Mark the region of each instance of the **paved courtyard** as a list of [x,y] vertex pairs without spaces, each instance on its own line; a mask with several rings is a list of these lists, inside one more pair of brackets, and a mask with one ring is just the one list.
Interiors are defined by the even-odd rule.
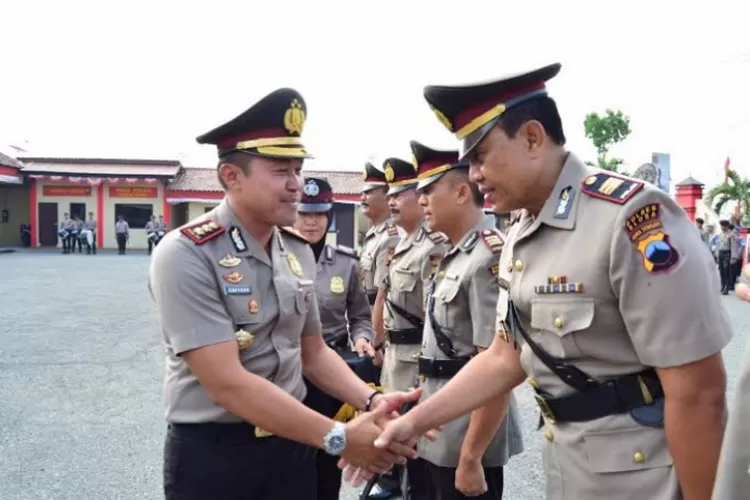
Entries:
[[[162,440],[165,428],[161,406],[162,355],[155,313],[146,287],[149,259],[143,251],[122,257],[108,252],[95,256],[27,252],[0,255],[0,459],[0,500],[79,500],[85,498],[96,500],[156,500],[162,498],[160,470]],[[542,500],[543,481],[538,451],[543,437],[534,432],[538,414],[528,390],[518,390],[525,422],[527,452],[511,462],[506,473],[506,498],[510,500]],[[725,351],[731,395],[750,322],[750,306],[730,296],[721,298],[735,326],[735,339]],[[341,499],[355,499],[357,494],[347,489]]]

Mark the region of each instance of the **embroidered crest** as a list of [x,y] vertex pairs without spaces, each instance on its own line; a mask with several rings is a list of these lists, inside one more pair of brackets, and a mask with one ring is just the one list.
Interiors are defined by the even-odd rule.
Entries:
[[588,195],[614,203],[622,205],[635,195],[639,191],[643,188],[644,184],[643,182],[614,175],[609,173],[601,172],[590,176],[585,179],[581,186],[581,190]]
[[553,217],[557,219],[567,219],[570,213],[571,208],[575,197],[575,192],[572,187],[573,186],[568,186],[561,191],[559,195],[558,202],[555,212]]
[[226,281],[231,284],[237,284],[241,282],[243,278],[242,274],[236,271],[234,271],[234,272],[226,274],[225,274],[221,277]]
[[290,135],[301,135],[304,127],[306,117],[305,112],[300,101],[295,97],[290,104],[290,106],[286,111],[284,117],[284,125]]
[[343,293],[345,289],[344,282],[343,278],[339,276],[335,276],[330,278],[330,291],[335,294],[339,294]]
[[241,263],[241,259],[237,257],[230,254],[228,254],[222,258],[218,262],[219,266],[227,268],[231,268],[236,267]]
[[580,293],[584,292],[584,287],[583,283],[569,283],[567,276],[562,275],[560,276],[554,276],[548,277],[548,283],[545,285],[538,285],[534,287],[535,293],[540,294]]
[[391,182],[394,180],[395,176],[395,172],[393,168],[390,163],[391,162],[386,162],[384,169],[385,178],[387,182]]
[[232,243],[234,247],[237,252],[245,252],[248,248],[240,230],[237,226],[230,227],[230,236]]
[[393,223],[388,221],[387,226],[388,236],[394,237],[399,235],[397,226]]
[[660,203],[649,203],[632,213],[624,222],[624,229],[640,254],[643,266],[647,272],[655,274],[667,272],[679,263],[679,253],[670,242],[670,237],[663,229],[663,224],[660,218]]
[[336,251],[337,252],[355,259],[355,260],[359,260],[359,257],[357,253],[353,248],[341,245],[337,245],[334,247]]
[[637,210],[628,217],[624,223],[624,228],[628,235],[631,241],[635,242],[643,237],[645,233],[662,228],[662,223],[660,217],[660,203],[650,203]]
[[490,249],[493,254],[497,254],[501,252],[503,248],[504,244],[504,236],[498,230],[494,229],[486,229],[479,232],[479,237],[486,245]]
[[220,235],[225,231],[224,227],[211,220],[205,220],[190,226],[186,226],[180,229],[182,233],[196,244],[201,245]]
[[305,196],[312,198],[316,197],[320,194],[320,189],[318,185],[314,179],[309,179],[303,190]]

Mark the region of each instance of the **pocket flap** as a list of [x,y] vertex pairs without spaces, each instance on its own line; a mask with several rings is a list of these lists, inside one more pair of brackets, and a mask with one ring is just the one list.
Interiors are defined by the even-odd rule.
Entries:
[[313,301],[313,297],[314,291],[312,282],[306,280],[304,281],[300,280],[298,283],[298,288],[295,297],[296,307],[299,314],[304,315],[307,313]]
[[562,336],[566,335],[572,332],[584,330],[590,327],[593,321],[595,308],[593,298],[587,297],[580,297],[576,298],[569,298],[533,299],[531,306],[531,326],[535,329],[550,331]]
[[435,295],[437,300],[442,303],[448,303],[453,301],[456,297],[459,291],[460,287],[460,282],[452,280],[446,276],[443,280],[438,286]]
[[414,291],[417,282],[419,278],[418,274],[415,272],[407,269],[395,268],[394,272],[391,276],[391,285],[394,290],[401,292],[410,292]]
[[645,427],[637,427],[631,429],[617,430],[602,432],[591,432],[583,435],[584,449],[588,458],[590,470],[596,473],[606,473],[623,472],[672,466],[673,461],[669,452],[664,431],[660,429]]

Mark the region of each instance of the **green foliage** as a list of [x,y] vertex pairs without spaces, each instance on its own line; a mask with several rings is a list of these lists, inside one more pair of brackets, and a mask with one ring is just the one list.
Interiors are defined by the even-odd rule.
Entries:
[[619,170],[624,160],[614,157],[608,157],[608,153],[613,146],[625,140],[631,132],[630,125],[630,119],[619,110],[615,111],[608,108],[602,116],[594,112],[587,114],[584,121],[585,136],[592,142],[597,151],[597,160],[595,163],[591,162],[586,162],[588,165],[619,173],[627,174]]
[[729,169],[725,172],[729,182],[725,184],[720,184],[714,187],[706,194],[705,198],[718,215],[724,206],[731,201],[739,203],[742,210],[742,223],[746,225],[750,224],[750,217],[748,217],[748,208],[750,208],[750,179],[743,178],[734,170]]

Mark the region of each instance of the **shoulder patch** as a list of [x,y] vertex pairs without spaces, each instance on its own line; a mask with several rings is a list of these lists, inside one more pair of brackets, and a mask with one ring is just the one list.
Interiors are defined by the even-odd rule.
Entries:
[[292,227],[285,226],[280,228],[281,231],[287,234],[295,237],[306,244],[309,244],[308,240],[300,233]]
[[491,251],[494,254],[499,254],[502,250],[504,246],[505,241],[505,237],[499,230],[495,229],[484,229],[478,233],[480,238]]
[[635,210],[624,222],[624,230],[640,255],[643,267],[648,273],[657,274],[664,273],[675,267],[679,262],[680,257],[678,251],[672,244],[669,236],[664,229],[660,216],[660,203],[648,203]]
[[388,236],[394,237],[392,236],[398,236],[398,229],[397,227],[394,223],[390,222],[387,224],[387,228]]
[[428,233],[428,235],[429,239],[434,243],[438,245],[446,242],[448,239],[443,233],[435,231],[432,231]]
[[180,231],[183,234],[196,244],[201,245],[220,235],[225,232],[225,228],[212,220],[203,220],[203,221],[187,226],[181,228]]
[[355,260],[359,260],[359,257],[357,253],[353,248],[341,245],[337,245],[333,248],[335,248],[336,252],[343,254],[355,259]]
[[644,183],[640,181],[619,176],[605,172],[601,172],[588,176],[582,183],[581,190],[590,196],[621,205],[625,203],[644,187]]

